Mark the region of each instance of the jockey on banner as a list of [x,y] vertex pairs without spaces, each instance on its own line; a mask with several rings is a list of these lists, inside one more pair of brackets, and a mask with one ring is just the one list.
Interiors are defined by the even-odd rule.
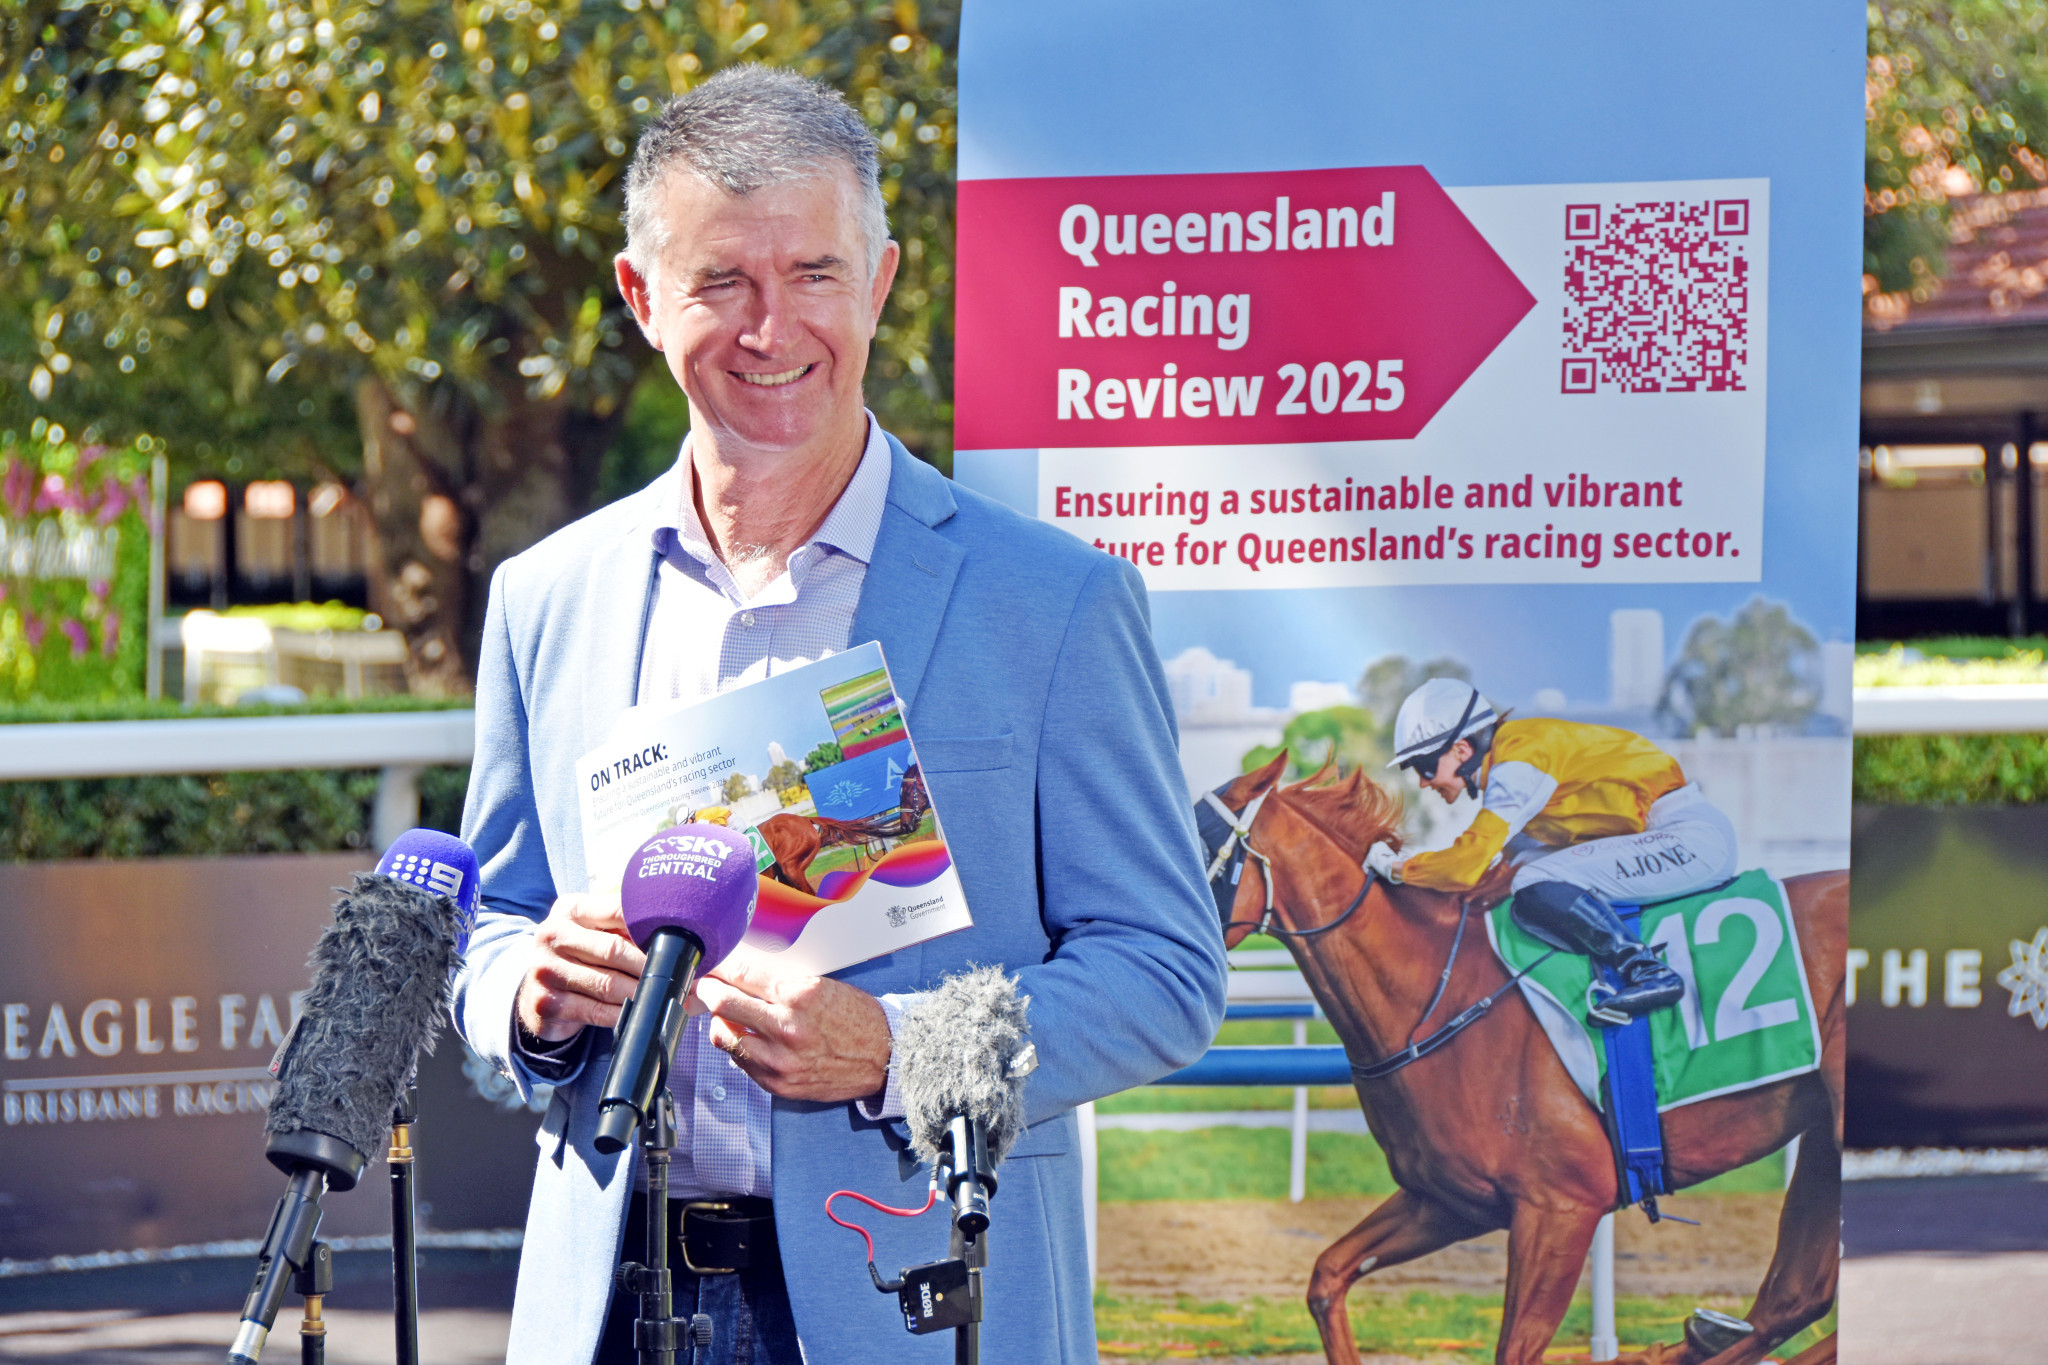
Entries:
[[1553,947],[1589,957],[1618,975],[1619,990],[1594,985],[1591,1021],[1609,1027],[1680,1000],[1684,981],[1626,926],[1611,904],[1641,904],[1694,894],[1735,875],[1737,851],[1732,825],[1666,753],[1633,731],[1548,718],[1503,720],[1476,688],[1462,681],[1438,677],[1408,696],[1396,718],[1394,766],[1406,767],[1448,803],[1465,793],[1481,797],[1483,806],[1471,825],[1447,848],[1402,857],[1384,841],[1370,849],[1364,866],[1390,881],[1446,891],[1471,890],[1500,854],[1514,867],[1512,916],[1523,929]]

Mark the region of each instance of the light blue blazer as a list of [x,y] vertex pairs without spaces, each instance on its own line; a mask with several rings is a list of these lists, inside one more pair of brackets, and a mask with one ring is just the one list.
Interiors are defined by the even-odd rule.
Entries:
[[[1075,1105],[1151,1081],[1197,1058],[1223,1015],[1225,956],[1176,753],[1176,730],[1139,577],[1132,566],[950,483],[893,440],[890,494],[850,637],[882,643],[975,919],[972,929],[852,967],[838,976],[872,993],[917,991],[972,963],[1001,963],[1019,973],[1042,1065],[1026,1084],[1029,1130],[1000,1169],[986,1277],[985,1358],[991,1362],[1091,1361],[1097,1355],[1085,1248]],[[650,535],[661,511],[651,488],[590,515],[502,565],[492,584],[477,687],[477,750],[462,831],[482,862],[484,908],[456,988],[456,1024],[472,1046],[528,1092],[539,1079],[513,1053],[513,1006],[535,928],[558,895],[587,887],[573,767],[634,700],[656,564]],[[900,1206],[922,1204],[927,1176],[905,1156],[902,1124],[866,1122],[852,1105],[774,1101],[771,1157],[778,1232],[796,1325],[810,1361],[950,1361],[951,1333],[909,1337],[893,1300],[869,1284],[858,1237],[826,1222],[824,1196],[843,1186]],[[601,1157],[591,1144],[612,1035],[591,1029],[581,1068],[558,1088],[544,1122],[512,1326],[509,1365],[589,1361],[607,1312],[632,1176],[629,1156]],[[884,1274],[946,1255],[944,1202],[922,1219],[868,1217]]]

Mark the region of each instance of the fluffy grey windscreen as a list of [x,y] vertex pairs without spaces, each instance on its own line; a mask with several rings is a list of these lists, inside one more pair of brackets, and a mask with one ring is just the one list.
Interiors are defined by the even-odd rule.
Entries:
[[308,961],[314,977],[266,1121],[266,1134],[310,1130],[343,1140],[368,1159],[382,1150],[389,1132],[393,1106],[420,1050],[431,1051],[438,1025],[447,1012],[450,972],[456,961],[457,912],[453,902],[386,875],[357,874],[352,889],[337,902],[334,922],[323,932]]
[[915,1153],[926,1163],[936,1160],[949,1120],[964,1113],[980,1122],[991,1158],[1000,1161],[1024,1130],[1023,1077],[1012,1064],[1027,1045],[1026,999],[1018,995],[1016,981],[994,966],[975,968],[948,978],[907,1013],[895,1042],[896,1067]]

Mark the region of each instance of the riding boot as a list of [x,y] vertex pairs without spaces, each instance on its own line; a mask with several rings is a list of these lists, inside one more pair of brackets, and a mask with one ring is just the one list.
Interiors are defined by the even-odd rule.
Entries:
[[1513,912],[1516,922],[1537,938],[1553,946],[1584,955],[1614,971],[1622,984],[1610,992],[1596,982],[1590,1021],[1599,1026],[1620,1026],[1631,1018],[1676,1003],[1684,993],[1684,981],[1627,927],[1611,907],[1594,895],[1567,883],[1545,880],[1515,893]]

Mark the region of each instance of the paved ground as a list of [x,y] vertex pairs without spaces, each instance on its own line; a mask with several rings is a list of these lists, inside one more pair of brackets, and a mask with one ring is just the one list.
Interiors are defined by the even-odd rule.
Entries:
[[[2048,1180],[2027,1175],[1858,1181],[1845,1188],[1841,1358],[1843,1365],[2040,1365],[2048,1360]],[[44,1365],[217,1365],[234,1333],[233,1289],[206,1290],[222,1304],[217,1312],[158,1312],[76,1310],[0,1313],[0,1362],[38,1362]],[[440,1309],[422,1315],[423,1355],[428,1365],[482,1365],[502,1359],[508,1316],[488,1305],[509,1286],[509,1279],[477,1276],[459,1298],[470,1307]],[[327,1359],[334,1365],[381,1365],[393,1358],[388,1315],[358,1308],[332,1311]],[[1138,1263],[1154,1261],[1125,1254],[1173,1235],[1166,1226],[1136,1228],[1132,1247],[1105,1246],[1106,1274],[1135,1277]],[[1308,1257],[1321,1247],[1322,1226],[1307,1227],[1308,1206],[1294,1209],[1263,1235],[1301,1241]],[[1468,1253],[1472,1265],[1444,1263],[1440,1274],[1498,1283],[1498,1255],[1482,1244]],[[266,1356],[285,1361],[296,1359],[297,1307],[287,1304]],[[1730,1244],[1727,1270],[1749,1281],[1753,1270],[1733,1264],[1742,1249]],[[1660,1268],[1646,1259],[1633,1272],[1654,1277]],[[1161,1206],[1132,1206],[1149,1217],[1164,1217]],[[1733,1234],[1740,1220],[1725,1217],[1719,1221]]]
[[[142,1317],[116,1312],[63,1312],[0,1316],[0,1361],[38,1362],[53,1365],[219,1365],[236,1333],[237,1313],[195,1313]],[[421,1356],[426,1365],[485,1365],[503,1360],[510,1314],[490,1311],[453,1309],[424,1313],[421,1324]],[[390,1314],[339,1309],[328,1316],[327,1361],[330,1365],[389,1365],[395,1355]],[[265,1360],[295,1361],[299,1358],[298,1307],[288,1302],[264,1353]]]
[[2048,1180],[2026,1175],[1859,1181],[1845,1186],[1844,1225],[1845,1262],[1841,1293],[1841,1360],[1844,1365],[2037,1365],[2048,1360]]

